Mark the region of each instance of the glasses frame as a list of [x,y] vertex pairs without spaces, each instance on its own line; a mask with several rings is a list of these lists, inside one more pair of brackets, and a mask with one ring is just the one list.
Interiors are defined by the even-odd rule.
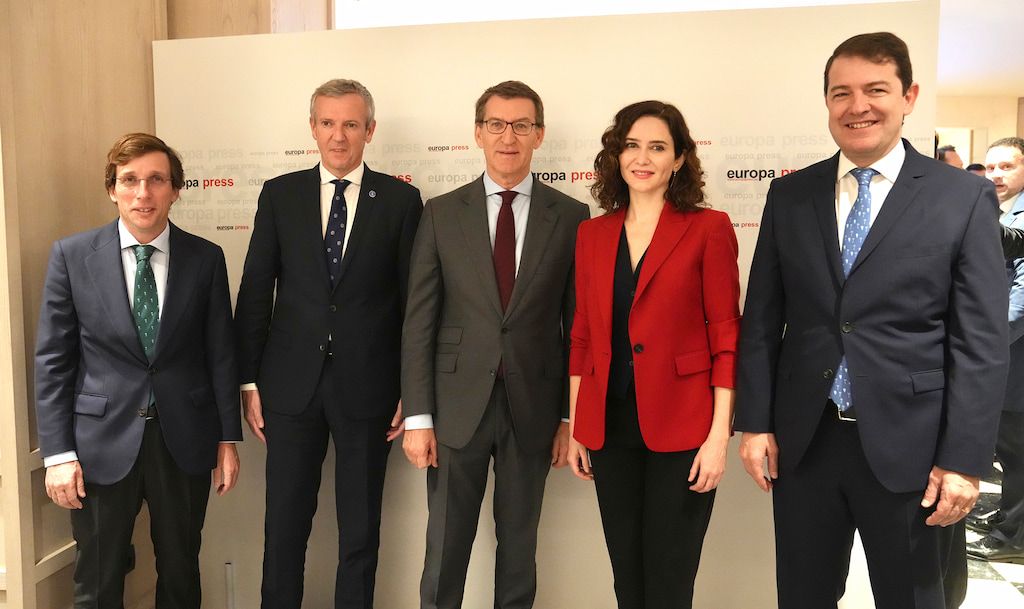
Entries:
[[[505,133],[511,125],[514,134],[518,136],[525,136],[530,135],[536,127],[538,127],[537,123],[525,120],[507,121],[503,119],[493,118],[478,121],[478,124],[482,125],[487,132],[494,135],[501,135]],[[521,133],[516,130],[515,125],[528,125],[526,131]],[[491,124],[496,124],[503,123],[503,127],[500,130],[496,131],[491,128]]]
[[[120,176],[115,178],[116,183],[126,190],[132,192],[137,192],[144,181],[149,189],[162,189],[171,185],[173,180],[170,177],[159,174],[155,174],[145,178],[141,178],[133,175],[125,176]],[[134,184],[126,183],[133,180]]]

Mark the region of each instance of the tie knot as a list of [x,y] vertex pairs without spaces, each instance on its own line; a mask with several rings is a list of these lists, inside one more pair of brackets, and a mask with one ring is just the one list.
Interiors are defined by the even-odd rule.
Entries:
[[518,193],[514,191],[510,191],[506,190],[498,193],[502,200],[502,204],[506,206],[510,206]]
[[155,249],[155,247],[151,245],[137,245],[133,247],[137,262],[144,262],[148,260],[151,256]]
[[347,180],[337,179],[331,180],[335,185],[336,193],[340,194],[343,193],[351,182]]
[[861,187],[865,187],[869,185],[874,175],[878,174],[878,172],[872,168],[853,168],[851,172]]

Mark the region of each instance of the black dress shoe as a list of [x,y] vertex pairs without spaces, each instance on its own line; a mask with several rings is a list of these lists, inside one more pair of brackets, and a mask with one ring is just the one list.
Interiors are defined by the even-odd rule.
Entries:
[[987,536],[966,545],[966,549],[968,556],[977,559],[995,562],[1005,562],[1019,564],[1024,564],[1024,548],[1016,547],[992,536]]
[[1003,514],[997,509],[988,509],[980,512],[976,507],[965,519],[966,527],[971,530],[979,533],[986,534],[990,533],[994,527],[1003,521]]

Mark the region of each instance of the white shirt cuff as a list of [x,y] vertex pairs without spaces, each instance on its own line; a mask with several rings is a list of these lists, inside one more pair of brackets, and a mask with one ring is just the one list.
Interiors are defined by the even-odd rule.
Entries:
[[46,457],[43,460],[44,467],[49,467],[79,460],[78,459],[76,451],[65,451],[67,452],[60,453]]
[[405,417],[405,430],[430,429],[434,427],[432,415],[430,414],[421,414],[419,415],[413,415]]
[[571,421],[567,418],[562,418],[561,421],[563,423],[568,423]]
[[248,391],[259,390],[255,382],[245,383],[240,385],[240,391]]

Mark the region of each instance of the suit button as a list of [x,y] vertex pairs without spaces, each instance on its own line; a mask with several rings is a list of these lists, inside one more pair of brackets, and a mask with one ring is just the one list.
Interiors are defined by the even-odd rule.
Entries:
[[847,334],[850,333],[854,330],[854,326],[851,322],[847,321],[842,324],[841,329],[842,332]]
[[320,344],[318,347],[321,352],[325,351],[326,347],[324,344]]
[[502,327],[501,329],[501,333],[503,334],[507,334],[509,333],[509,329],[506,327]]
[[829,379],[833,377],[834,373],[833,369],[828,369],[824,370],[822,375],[824,379]]
[[143,417],[145,417],[147,414],[147,410],[145,409],[138,409],[137,412],[138,416]]
[[495,376],[496,374],[496,370],[492,369],[488,371],[490,376]]
[[628,363],[629,368],[634,366],[634,363],[631,359]]
[[645,347],[641,344],[638,344],[634,345],[633,350],[636,353],[643,353]]
[[155,367],[151,367],[147,369],[147,373],[150,375],[154,375],[156,372],[156,371]]
[[329,311],[332,312],[336,312],[337,310],[337,306],[332,304],[332,305],[329,306]]

